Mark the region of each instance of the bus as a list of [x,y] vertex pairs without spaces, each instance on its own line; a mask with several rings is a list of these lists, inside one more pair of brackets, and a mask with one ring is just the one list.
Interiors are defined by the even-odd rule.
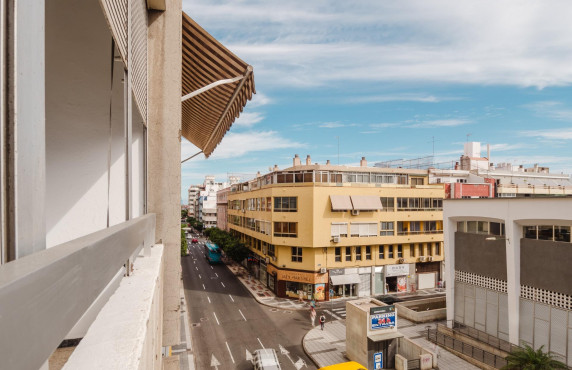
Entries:
[[215,244],[208,242],[207,241],[204,245],[206,258],[210,264],[215,264],[222,263],[221,254],[221,249]]

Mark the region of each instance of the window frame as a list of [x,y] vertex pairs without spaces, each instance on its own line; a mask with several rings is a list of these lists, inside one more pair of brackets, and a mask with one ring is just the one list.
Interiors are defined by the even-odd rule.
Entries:
[[295,262],[299,263],[303,262],[303,248],[301,247],[291,247],[291,262]]

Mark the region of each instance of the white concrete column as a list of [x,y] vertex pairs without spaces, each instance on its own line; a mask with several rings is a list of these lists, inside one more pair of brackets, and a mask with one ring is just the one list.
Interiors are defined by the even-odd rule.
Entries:
[[508,217],[505,221],[506,241],[507,275],[508,309],[509,333],[509,341],[515,345],[519,345],[519,308],[520,286],[520,240],[522,237],[522,227],[514,222],[511,214],[507,212]]
[[3,173],[6,198],[2,206],[4,210],[3,226],[6,233],[6,261],[17,259],[46,248],[45,206],[45,48],[45,7],[43,1],[7,1],[3,6],[9,19],[13,20],[7,24],[6,62],[8,69],[6,76],[7,89],[1,93],[6,102],[6,110],[7,116],[3,133],[2,150],[7,156],[2,155]]
[[454,295],[455,289],[454,290],[455,276],[455,243],[456,221],[452,220],[445,216],[444,217],[444,249],[446,265],[444,275],[444,279],[446,286],[446,296],[447,318],[447,325],[451,327],[455,316],[454,311],[454,305],[455,299]]

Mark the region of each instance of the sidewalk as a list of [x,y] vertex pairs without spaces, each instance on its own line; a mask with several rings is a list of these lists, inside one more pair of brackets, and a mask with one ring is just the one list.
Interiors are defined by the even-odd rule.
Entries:
[[[331,322],[327,322],[323,331],[318,327],[311,330],[307,333],[303,340],[303,346],[305,351],[318,367],[323,367],[341,362],[350,361],[345,357],[346,345],[346,333],[345,320],[338,320]],[[436,352],[438,357],[438,368],[441,370],[478,370],[479,368],[467,362],[439,346],[436,351],[434,344],[430,342],[426,339],[427,326],[435,326],[431,323],[416,324],[406,319],[398,317],[398,330],[406,337],[426,349]]]
[[310,306],[306,300],[301,302],[297,300],[286,298],[279,298],[275,296],[275,294],[258,280],[250,276],[247,270],[241,265],[233,261],[225,261],[226,266],[249,291],[258,302],[264,305],[285,310],[308,310]]

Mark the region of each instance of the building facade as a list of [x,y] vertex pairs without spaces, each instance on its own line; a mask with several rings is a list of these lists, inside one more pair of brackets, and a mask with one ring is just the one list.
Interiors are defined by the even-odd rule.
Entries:
[[196,219],[198,218],[199,198],[199,195],[201,190],[205,190],[203,185],[191,185],[188,190],[188,213],[189,217],[192,217]]
[[229,231],[228,222],[227,223],[228,217],[228,196],[230,192],[230,187],[217,191],[217,227],[225,231]]
[[364,158],[358,167],[311,164],[309,155],[304,166],[296,154],[291,168],[271,172],[248,182],[233,185],[228,196],[228,222],[230,230],[250,247],[251,253],[248,263],[255,276],[281,297],[326,300],[333,298],[366,296],[436,287],[441,277],[441,263],[444,258],[442,231],[442,215],[443,185],[429,185],[427,170],[384,169],[368,167]]
[[544,345],[544,351],[550,351],[570,366],[572,362],[572,272],[569,265],[572,260],[572,247],[570,235],[572,223],[572,198],[541,197],[536,198],[449,200],[444,203],[444,237],[446,258],[447,317],[449,324],[455,321],[516,345],[527,344],[537,349]]

